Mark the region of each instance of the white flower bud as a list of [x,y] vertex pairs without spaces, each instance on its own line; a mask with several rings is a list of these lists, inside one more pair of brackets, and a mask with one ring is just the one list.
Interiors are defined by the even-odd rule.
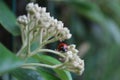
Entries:
[[35,13],[34,4],[35,3],[30,3],[26,6],[26,10],[30,13]]
[[73,53],[77,53],[80,52],[76,49],[73,49],[72,51]]
[[29,3],[28,5],[27,3],[26,10],[30,10],[29,9],[34,7],[34,3]]
[[37,12],[35,13],[35,17],[38,21],[40,17],[40,13]]
[[76,45],[72,44],[73,45],[69,45],[68,48],[69,51],[72,51],[72,53],[78,53],[79,52],[76,48],[75,50]]
[[72,36],[72,34],[68,34],[66,37],[66,39],[70,39]]
[[80,64],[76,61],[73,61],[74,68],[75,67],[79,67]]
[[79,73],[77,74],[81,75],[84,71],[84,60],[81,60],[79,67],[79,72],[78,70]]
[[68,46],[70,49],[75,48],[77,46],[74,44],[72,44]]
[[63,23],[60,21],[58,21],[57,24],[56,28],[57,26],[57,30],[59,30],[63,29]]
[[27,18],[24,14],[23,16],[19,16],[17,19],[18,23],[21,24],[26,25],[28,22]]
[[42,8],[41,9],[42,14],[44,12],[46,12],[46,8],[44,7]]
[[70,32],[68,28],[66,27],[62,29],[67,33],[69,33]]
[[37,12],[41,11],[40,10],[40,8],[37,3],[36,5],[35,3],[34,8],[36,11]]
[[71,51],[67,51],[66,53],[69,58],[73,58],[73,56]]

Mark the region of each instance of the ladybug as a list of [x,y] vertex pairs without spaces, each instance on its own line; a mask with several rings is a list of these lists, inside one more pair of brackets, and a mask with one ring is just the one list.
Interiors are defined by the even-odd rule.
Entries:
[[63,52],[67,52],[68,50],[68,45],[65,43],[61,42],[61,44],[60,42],[57,48],[57,50]]

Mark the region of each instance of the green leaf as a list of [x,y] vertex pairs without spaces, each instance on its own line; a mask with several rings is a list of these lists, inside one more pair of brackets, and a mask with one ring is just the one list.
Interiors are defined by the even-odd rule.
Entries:
[[38,67],[37,72],[39,72],[42,77],[46,80],[60,80],[60,79],[49,71],[44,68],[39,68]]
[[[61,62],[54,58],[46,55],[42,55],[38,56],[40,55],[35,55],[34,58],[39,60],[40,62],[51,65],[60,64]],[[56,70],[53,70],[57,73],[58,77],[62,80],[72,80],[72,78],[70,72],[63,70],[54,69]]]
[[[96,4],[84,1],[69,1],[68,4],[74,8],[79,14],[81,14],[89,19],[93,20],[91,21],[99,22],[104,22],[105,20],[104,16],[100,9]],[[101,24],[102,24],[103,23],[101,23]]]
[[41,62],[45,63],[46,64],[55,65],[56,64],[60,64],[61,62],[54,58],[46,55],[42,55],[38,56],[40,55],[37,55],[33,56],[33,57]]
[[120,43],[119,40],[120,42],[120,35],[119,37],[120,33],[120,30],[118,29],[119,27],[117,23],[116,25],[116,22],[110,18],[105,15],[104,14],[100,8],[99,6],[94,3],[85,1],[71,0],[72,1],[68,1],[67,4],[68,4],[74,8],[76,12],[77,12],[81,15],[85,17],[87,17],[85,18],[95,23],[98,23],[96,24],[100,26],[97,27],[100,27],[104,35],[102,35],[101,42],[102,40],[106,43],[109,43],[110,45],[110,41],[112,41],[111,37],[112,38],[114,39],[116,43]]
[[37,70],[23,69],[17,69],[13,72],[11,74],[19,80],[60,80],[58,78],[49,72],[44,69],[40,68],[37,68]]
[[7,49],[1,44],[0,45],[0,74],[1,74],[5,72],[9,72],[7,71],[12,70],[16,68],[21,66],[24,62],[20,59],[17,57],[11,52]]
[[70,72],[64,70],[60,70],[56,69],[55,71],[58,75],[61,80],[72,80],[72,76],[71,76]]
[[35,70],[25,69],[16,69],[15,71],[11,73],[11,74],[19,80],[43,80],[41,75],[38,74]]
[[13,35],[16,36],[20,34],[20,30],[16,22],[16,17],[15,16],[6,5],[3,1],[0,1],[0,24],[9,32]]

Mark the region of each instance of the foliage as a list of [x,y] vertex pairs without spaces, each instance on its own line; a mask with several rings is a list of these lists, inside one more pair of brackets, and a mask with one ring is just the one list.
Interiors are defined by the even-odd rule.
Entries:
[[[85,42],[89,43],[90,47],[89,51],[85,54],[81,54],[85,60],[85,71],[84,73],[81,77],[73,74],[74,80],[120,80],[120,75],[119,77],[120,71],[119,63],[120,59],[119,57],[120,41],[120,13],[120,1],[118,0],[99,0],[101,1],[95,0],[73,0],[57,1],[59,0],[50,1],[48,0],[48,5],[50,9],[49,9],[53,14],[51,15],[59,16],[59,18],[63,20],[69,27],[70,25],[71,32],[73,35],[72,39],[67,42],[71,42],[76,43],[79,50],[79,48],[81,43]],[[46,80],[71,80],[71,76],[70,76],[69,72],[63,71],[52,71],[48,69],[40,68],[39,70],[35,70],[17,69],[16,68],[24,63],[22,59],[16,58],[14,54],[6,49],[3,45],[0,45],[0,73],[2,74],[6,72],[8,72],[13,76],[14,76],[20,80],[26,80],[24,79],[31,80],[29,79],[36,80],[42,80],[39,78],[35,78],[37,77],[35,76],[42,77]],[[6,10],[6,4],[5,6],[3,2],[0,2],[1,6],[0,7],[0,24],[7,30],[14,35],[18,35],[19,33],[19,29],[16,25],[15,22],[15,18],[8,8]],[[41,55],[43,56],[34,56],[31,61],[41,62],[49,64],[55,64],[59,62],[54,58],[46,55]],[[5,17],[6,15],[12,19],[13,20],[9,20],[9,22],[5,22],[8,21]],[[59,75],[58,76],[54,76],[55,72]],[[5,69],[4,65],[8,65]],[[61,11],[56,10],[56,8],[62,11],[59,13]],[[13,63],[15,64],[11,66],[12,62]],[[35,74],[33,75],[31,77],[31,74]],[[65,75],[62,74],[64,73]]]

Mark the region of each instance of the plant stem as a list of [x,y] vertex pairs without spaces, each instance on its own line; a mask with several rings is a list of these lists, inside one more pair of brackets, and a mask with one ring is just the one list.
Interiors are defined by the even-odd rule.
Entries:
[[49,43],[50,43],[54,42],[58,40],[58,38],[54,38],[43,42],[42,44],[45,45]]
[[26,47],[24,44],[18,52],[17,52],[16,56],[18,56],[23,52]]
[[27,67],[34,66],[38,66],[42,67],[51,68],[53,69],[56,68],[62,64],[54,65],[50,65],[38,63],[25,63],[27,64],[23,64],[22,67],[25,67],[29,66]]
[[29,55],[29,57],[34,55],[38,53],[39,52],[49,52],[57,55],[62,57],[66,57],[61,53],[53,50],[47,49],[40,49],[36,50]]
[[31,51],[30,50],[30,32],[28,35],[28,55],[29,55]]
[[30,40],[30,31],[29,33],[30,29],[30,23],[27,29],[27,55],[29,55],[31,51],[30,50],[30,43],[31,45]]
[[41,28],[40,33],[39,45],[41,45],[42,41],[42,36],[43,38],[42,34],[43,36],[43,28]]
[[24,30],[25,29],[21,28],[21,34],[22,40],[22,44],[24,44]]

